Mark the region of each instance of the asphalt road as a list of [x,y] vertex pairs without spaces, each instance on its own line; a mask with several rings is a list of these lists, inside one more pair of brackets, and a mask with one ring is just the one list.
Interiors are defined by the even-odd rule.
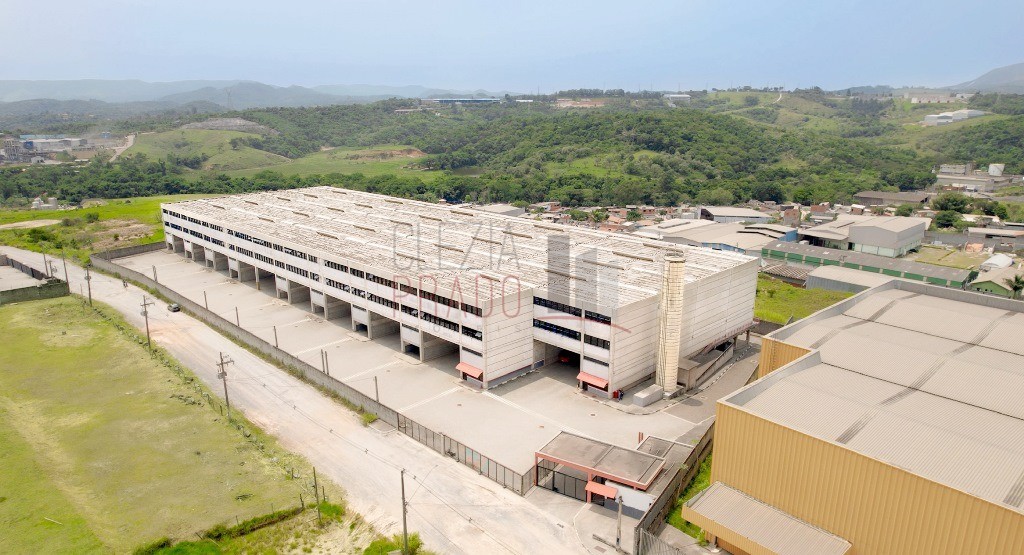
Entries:
[[[282,446],[307,458],[318,470],[344,489],[348,505],[383,532],[389,534],[401,532],[400,470],[405,468],[409,531],[417,531],[431,550],[446,553],[586,553],[573,524],[506,490],[464,466],[452,462],[398,432],[384,434],[363,425],[355,415],[297,379],[246,351],[214,330],[183,313],[170,313],[162,302],[150,308],[149,324],[153,338],[215,391],[223,390],[214,365],[221,351],[235,362],[227,368],[231,407],[242,410],[246,417],[277,438]],[[145,292],[129,284],[126,289],[119,280],[93,272],[92,297],[116,308],[137,328],[145,330],[140,306]],[[42,270],[42,255],[2,246],[0,251]],[[84,270],[68,263],[69,282],[73,293],[85,289]],[[57,275],[62,277],[63,269],[57,260]]]

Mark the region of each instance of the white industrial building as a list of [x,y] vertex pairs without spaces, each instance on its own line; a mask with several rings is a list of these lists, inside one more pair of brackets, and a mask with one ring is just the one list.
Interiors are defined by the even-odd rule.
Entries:
[[835,221],[814,227],[799,230],[800,239],[805,240],[812,245],[842,250],[850,250],[888,257],[899,257],[919,248],[923,241],[925,232],[930,225],[930,219],[917,217],[861,216],[861,215],[839,215]]
[[767,223],[773,220],[773,216],[750,208],[729,206],[702,206],[698,208],[697,214],[700,219],[710,220],[719,223]]
[[579,362],[579,387],[606,396],[650,379],[656,368],[666,395],[677,390],[679,361],[706,352],[744,332],[751,324],[758,260],[740,254],[672,244],[591,230],[543,223],[485,212],[329,187],[316,187],[171,203],[162,206],[167,248],[241,281],[275,289],[276,297],[303,304],[326,319],[351,318],[352,327],[371,338],[400,333],[402,349],[427,360],[458,351],[460,377],[472,384],[487,388],[574,353]]

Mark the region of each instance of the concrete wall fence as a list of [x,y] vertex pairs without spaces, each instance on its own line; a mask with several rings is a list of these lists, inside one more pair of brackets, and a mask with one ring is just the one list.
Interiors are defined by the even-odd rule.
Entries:
[[633,553],[637,555],[657,555],[665,553],[664,549],[668,547],[659,542],[652,540],[666,523],[669,514],[683,491],[695,478],[703,461],[711,454],[715,432],[715,425],[713,421],[706,430],[680,467],[673,469],[666,469],[667,472],[676,472],[669,484],[652,504],[640,520],[635,528]]
[[297,373],[306,381],[331,391],[346,401],[366,412],[374,414],[381,420],[437,452],[454,459],[520,495],[525,495],[532,486],[533,472],[520,473],[506,467],[455,440],[422,425],[329,375],[329,369],[323,371],[286,352],[143,274],[117,265],[114,259],[165,249],[165,243],[160,242],[118,249],[94,254],[89,258],[94,267],[122,278],[131,280],[159,292],[162,296],[209,325],[257,350]]
[[65,281],[47,276],[43,273],[18,261],[10,258],[6,255],[0,255],[0,266],[10,266],[30,276],[43,282],[36,285],[20,288],[0,291],[0,305],[37,300],[61,297],[70,295],[69,286]]

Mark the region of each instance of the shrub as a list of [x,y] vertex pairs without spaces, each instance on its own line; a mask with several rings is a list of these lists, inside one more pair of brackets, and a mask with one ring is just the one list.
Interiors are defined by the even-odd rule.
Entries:
[[[391,538],[380,538],[374,541],[363,551],[363,555],[386,555],[395,551],[401,551],[403,543],[401,536],[396,534]],[[422,548],[422,543],[418,534],[414,533],[409,536],[409,554],[414,555]]]
[[133,551],[133,555],[152,555],[165,548],[171,547],[172,543],[171,539],[167,537],[164,537],[139,547]]
[[94,212],[91,212],[84,215],[86,223],[94,223],[99,221],[100,217],[98,213]]
[[340,520],[345,515],[345,510],[343,506],[339,504],[329,503],[325,501],[319,504],[320,513],[323,518]]
[[368,426],[374,422],[378,419],[377,415],[369,412],[364,412],[360,415],[364,426]]
[[217,525],[203,533],[203,537],[215,540],[238,537],[246,535],[264,527],[286,520],[300,513],[303,509],[296,507],[258,516],[242,522],[234,527],[227,527],[221,524]]

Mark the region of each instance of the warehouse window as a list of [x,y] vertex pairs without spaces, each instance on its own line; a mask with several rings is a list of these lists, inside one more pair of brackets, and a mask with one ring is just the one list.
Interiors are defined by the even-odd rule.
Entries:
[[482,332],[468,327],[466,326],[462,326],[462,334],[475,339],[482,341],[483,336]]
[[577,340],[579,340],[581,336],[580,332],[576,331],[570,329],[537,319],[533,319],[533,326],[535,327]]
[[586,335],[584,338],[584,342],[587,344],[599,347],[605,349],[610,349],[610,341],[592,336]]
[[582,315],[582,310],[565,304],[534,296],[533,301],[535,305],[542,306],[554,310],[574,315],[578,317]]

